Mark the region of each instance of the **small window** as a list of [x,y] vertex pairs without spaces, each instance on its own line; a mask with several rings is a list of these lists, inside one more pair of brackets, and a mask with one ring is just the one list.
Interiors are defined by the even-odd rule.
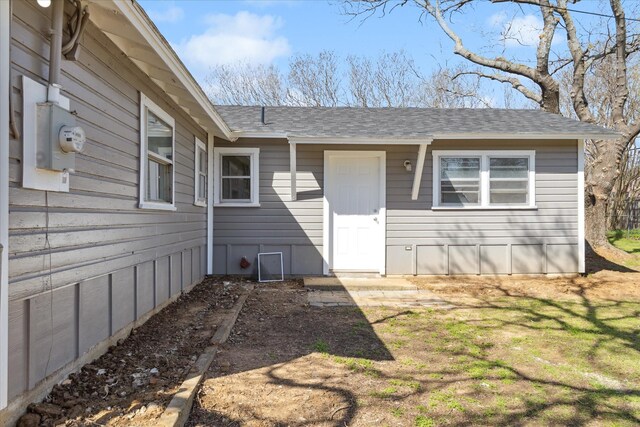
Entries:
[[141,93],[140,104],[141,162],[140,167],[141,176],[140,183],[140,208],[175,210],[174,197],[174,163],[175,141],[175,122],[173,118]]
[[535,208],[535,151],[464,151],[434,150],[433,155],[434,163],[433,208],[495,208],[499,209],[518,208]]
[[195,155],[194,172],[195,176],[194,191],[195,197],[194,204],[200,206],[207,206],[207,193],[208,187],[207,183],[208,171],[208,162],[206,145],[196,137],[195,142]]
[[480,201],[480,157],[442,157],[440,160],[441,181],[440,182],[440,203],[443,205],[477,205]]
[[259,202],[259,174],[258,170],[259,160],[259,148],[214,148],[216,171],[217,169],[215,188],[214,187],[215,204],[223,206],[258,206]]

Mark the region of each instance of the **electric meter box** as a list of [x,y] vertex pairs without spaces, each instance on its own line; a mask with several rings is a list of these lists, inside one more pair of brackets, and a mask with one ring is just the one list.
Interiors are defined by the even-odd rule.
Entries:
[[[37,103],[37,151],[36,162],[38,168],[60,171],[75,172],[75,153],[81,151],[84,144],[84,131],[80,128],[76,127],[76,119],[70,112],[56,104],[52,103]],[[75,147],[75,150],[64,151],[60,141],[63,133],[64,138],[70,142],[68,146]]]

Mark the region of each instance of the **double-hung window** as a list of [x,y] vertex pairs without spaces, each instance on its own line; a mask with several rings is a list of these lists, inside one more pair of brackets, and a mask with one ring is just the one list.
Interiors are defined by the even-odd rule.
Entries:
[[482,209],[535,208],[535,152],[527,150],[510,151],[498,150],[493,151],[437,150],[433,152],[433,208],[469,208]]
[[214,191],[214,204],[218,206],[254,207],[259,205],[259,148],[228,148],[215,148],[214,151],[216,176]]
[[168,114],[145,96],[141,93],[140,102],[140,132],[141,138],[140,175],[140,208],[175,210],[174,189],[175,120]]
[[206,145],[196,137],[195,142],[195,151],[194,172],[195,176],[194,181],[194,191],[195,197],[194,204],[198,206],[207,206],[207,190],[208,162]]

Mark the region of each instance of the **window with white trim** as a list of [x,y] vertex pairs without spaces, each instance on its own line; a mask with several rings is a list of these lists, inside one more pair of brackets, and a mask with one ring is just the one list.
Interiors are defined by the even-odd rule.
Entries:
[[438,208],[535,208],[535,151],[529,150],[506,151],[437,150],[433,152],[433,207]]
[[140,95],[140,122],[141,147],[140,182],[140,208],[175,210],[174,191],[175,120],[168,114],[144,95]]
[[214,205],[221,206],[259,206],[259,148],[245,148],[223,147],[214,149],[215,167],[216,172],[215,176],[214,191]]
[[202,141],[195,137],[195,151],[194,174],[195,178],[194,187],[194,192],[195,196],[194,205],[206,207],[207,203],[207,177],[208,163],[206,146]]

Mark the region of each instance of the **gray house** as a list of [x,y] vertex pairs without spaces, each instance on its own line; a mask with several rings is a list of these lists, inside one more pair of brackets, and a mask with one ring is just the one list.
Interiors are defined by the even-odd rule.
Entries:
[[537,111],[307,108],[214,107],[143,10],[132,0],[69,1],[55,0],[46,8],[31,0],[0,1],[0,424],[10,423],[29,402],[41,399],[55,383],[94,358],[208,274],[254,274],[257,252],[282,251],[287,275],[320,275],[343,271],[395,274],[484,274],[571,273],[584,272],[583,139],[616,137],[615,132]]
[[253,259],[258,252],[282,251],[285,259],[285,274],[318,275],[334,271],[375,272],[382,274],[531,274],[584,272],[584,138],[615,138],[615,132],[540,111],[481,109],[380,109],[218,106],[218,110],[237,138],[234,142],[216,140],[214,151],[214,184],[213,273],[218,274],[251,274],[237,262],[243,256]]

